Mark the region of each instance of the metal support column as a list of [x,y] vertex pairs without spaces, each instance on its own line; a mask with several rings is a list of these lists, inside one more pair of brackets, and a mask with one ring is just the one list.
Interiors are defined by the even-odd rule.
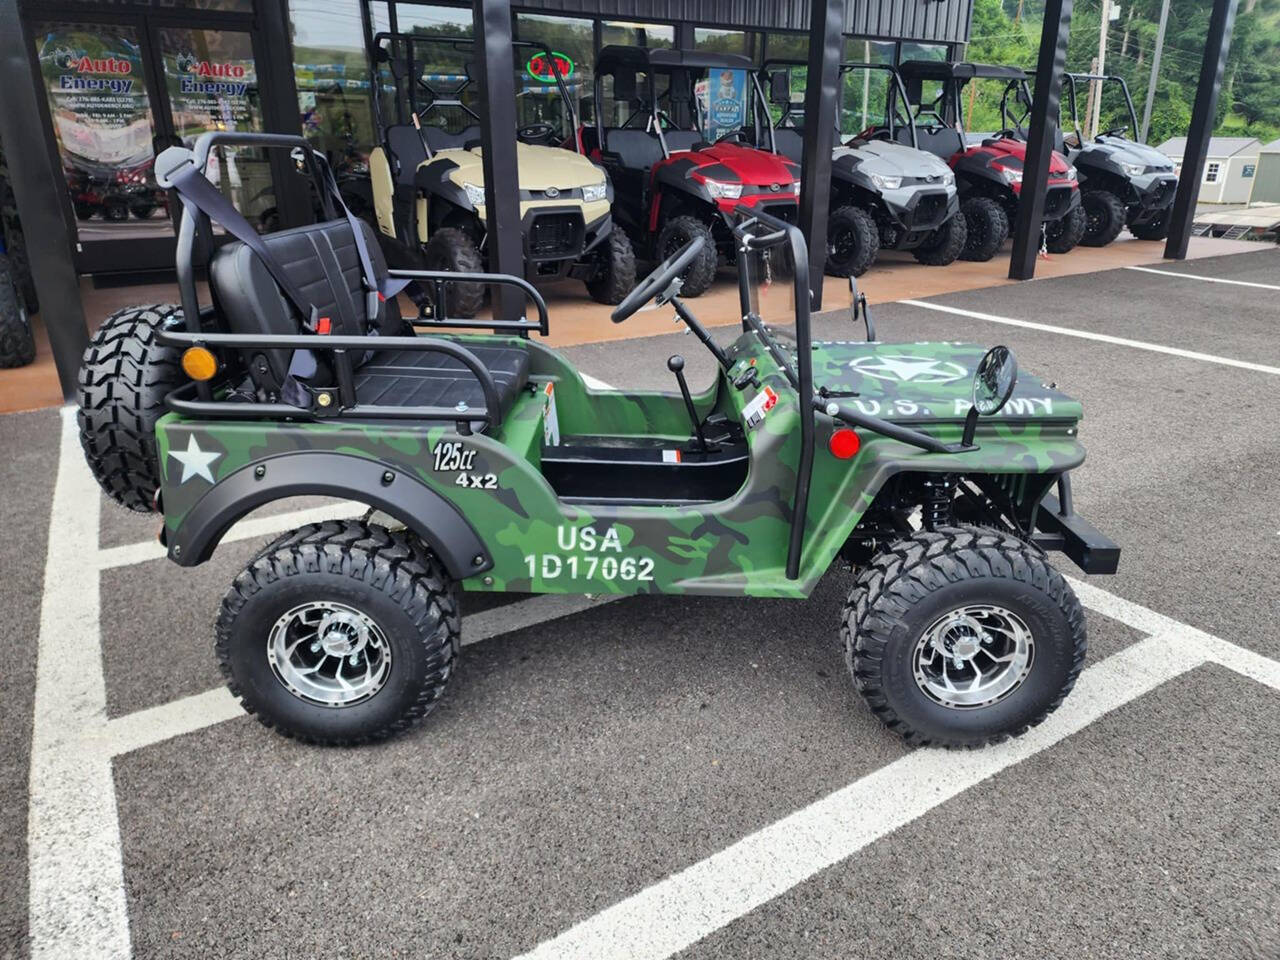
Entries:
[[1228,56],[1238,0],[1214,0],[1207,34],[1195,101],[1175,198],[1171,213],[1164,258],[1181,260],[1186,256],[1195,210],[1195,205],[1202,179],[1223,75]]
[[801,193],[799,203],[799,226],[808,243],[813,310],[821,309],[827,244],[827,228],[830,197],[830,173],[840,98],[839,66],[843,56],[845,0],[811,0],[809,57],[805,95]]
[[[524,276],[523,245],[519,203],[519,181],[516,150],[516,120],[512,17],[509,0],[473,0],[474,35],[481,99],[485,106],[480,126],[486,207],[488,271]],[[499,285],[492,287],[494,319],[517,320],[524,312],[524,299],[515,288]]]
[[42,142],[43,126],[31,64],[28,38],[20,20],[17,0],[0,0],[0,90],[0,140],[7,148],[5,153],[40,305],[40,314],[47,332],[64,397],[70,399],[75,394],[82,355],[88,340],[78,280],[71,253],[72,237],[63,216],[63,179]]
[[1013,234],[1013,246],[1009,274],[1010,279],[1026,280],[1034,277],[1036,259],[1039,253],[1049,168],[1059,117],[1061,90],[1069,37],[1073,0],[1046,0],[1041,39],[1037,63],[1028,143],[1020,196]]

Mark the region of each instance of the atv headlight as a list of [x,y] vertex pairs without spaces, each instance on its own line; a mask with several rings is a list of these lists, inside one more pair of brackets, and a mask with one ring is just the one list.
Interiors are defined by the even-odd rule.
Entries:
[[710,195],[713,199],[728,199],[735,200],[741,197],[743,189],[742,183],[728,183],[711,179],[704,181]]
[[871,180],[876,187],[883,190],[894,190],[899,188],[902,183],[902,176],[884,176],[872,173]]
[[1068,168],[1064,176],[1067,181],[1076,181],[1078,174],[1076,168],[1072,166]]
[[1146,172],[1146,168],[1144,164],[1133,164],[1121,162],[1120,165],[1125,174],[1131,177],[1136,177],[1142,175]]
[[799,197],[801,190],[801,180],[796,180],[792,185],[792,191],[795,196]]
[[486,201],[484,188],[468,182],[464,182],[463,187],[469,202],[475,207],[484,206]]
[[603,181],[598,184],[584,186],[582,192],[582,198],[585,203],[592,203],[601,201],[607,199],[607,182]]
[[953,172],[947,169],[942,175],[941,181],[944,186],[949,187],[955,185],[955,176]]
[[999,171],[1009,184],[1020,184],[1023,179],[1023,171],[1019,169],[1015,169],[999,167]]

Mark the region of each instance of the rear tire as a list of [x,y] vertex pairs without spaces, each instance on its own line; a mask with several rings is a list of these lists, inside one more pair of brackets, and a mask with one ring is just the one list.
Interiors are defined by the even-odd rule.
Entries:
[[1004,210],[997,201],[986,197],[973,197],[963,203],[961,213],[966,219],[966,241],[959,258],[967,261],[984,262],[991,260],[1007,238],[1009,227],[1008,219]]
[[636,262],[632,246],[624,231],[615,224],[605,239],[600,243],[595,252],[598,259],[598,268],[594,277],[586,282],[586,287],[591,297],[597,302],[610,305],[619,304],[636,284]]
[[1140,240],[1159,241],[1167,239],[1168,233],[1168,211],[1163,211],[1153,218],[1141,224],[1133,224],[1129,226],[1130,233]]
[[0,253],[0,368],[12,368],[25,366],[33,362],[36,354],[34,341],[26,311],[18,286],[17,278],[7,257]]
[[[215,632],[217,660],[230,690],[259,721],[289,737],[321,745],[351,746],[388,738],[423,720],[439,701],[455,668],[461,630],[455,586],[436,559],[411,535],[358,521],[311,524],[280,538],[255,557],[233,583],[223,601]],[[313,640],[306,634],[308,622],[314,626]]]
[[699,296],[709,289],[715,278],[717,263],[717,252],[714,237],[709,225],[692,215],[681,215],[673,218],[664,225],[658,237],[657,246],[657,259],[661,261],[673,255],[695,238],[700,237],[705,241],[702,250],[686,270],[682,277],[681,295],[690,298]]
[[122,222],[128,219],[129,212],[128,205],[124,199],[118,198],[109,198],[104,201],[102,208],[104,219],[111,222]]
[[1069,585],[1036,548],[998,531],[977,527],[954,527],[919,533],[888,546],[861,573],[844,609],[842,631],[847,665],[857,689],[873,712],[894,732],[912,745],[974,748],[1020,735],[1055,711],[1073,687],[1086,659],[1087,641],[1084,612]]
[[879,232],[873,217],[863,209],[852,205],[847,205],[838,208],[830,214],[827,230],[827,250],[825,264],[825,274],[838,277],[861,276],[874,263],[879,251]]
[[1045,225],[1045,241],[1048,252],[1055,254],[1064,254],[1069,252],[1079,244],[1086,231],[1088,218],[1082,205],[1077,207],[1065,216],[1056,221]]
[[156,446],[155,423],[165,412],[164,397],[183,382],[179,349],[159,343],[156,334],[164,327],[181,323],[181,308],[171,303],[121,309],[106,319],[86,348],[79,376],[79,422],[81,443],[91,471],[106,494],[126,508],[139,512],[153,511],[154,495],[162,480]]
[[[483,272],[483,261],[474,243],[464,230],[453,227],[442,227],[433,232],[425,248],[424,257],[426,269],[470,273]],[[470,283],[446,283],[445,288],[443,310],[447,316],[460,319],[473,318],[480,309],[484,301],[485,288],[482,284]]]
[[967,221],[964,215],[958,213],[930,234],[923,243],[912,251],[914,257],[919,263],[935,266],[949,265],[960,257],[967,240]]
[[1080,242],[1084,246],[1097,247],[1106,246],[1115,240],[1124,226],[1127,214],[1124,203],[1115,194],[1105,190],[1087,190],[1082,193],[1082,205],[1086,218],[1086,227]]

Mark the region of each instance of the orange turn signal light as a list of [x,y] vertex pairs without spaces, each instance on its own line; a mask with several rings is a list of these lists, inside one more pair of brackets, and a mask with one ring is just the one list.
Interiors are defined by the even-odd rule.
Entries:
[[829,440],[828,446],[832,455],[839,459],[849,459],[856,455],[860,448],[860,439],[856,432],[848,428],[841,428],[834,431]]
[[197,381],[206,381],[211,379],[216,373],[218,369],[218,362],[215,356],[207,348],[196,346],[188,348],[182,355],[181,360],[182,369],[190,379]]

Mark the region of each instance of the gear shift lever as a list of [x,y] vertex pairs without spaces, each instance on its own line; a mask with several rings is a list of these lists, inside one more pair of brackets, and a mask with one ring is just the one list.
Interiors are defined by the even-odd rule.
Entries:
[[670,356],[667,362],[668,369],[675,375],[689,416],[700,447],[703,452],[708,451],[708,445],[699,419],[683,372],[685,364],[684,358],[679,354]]

